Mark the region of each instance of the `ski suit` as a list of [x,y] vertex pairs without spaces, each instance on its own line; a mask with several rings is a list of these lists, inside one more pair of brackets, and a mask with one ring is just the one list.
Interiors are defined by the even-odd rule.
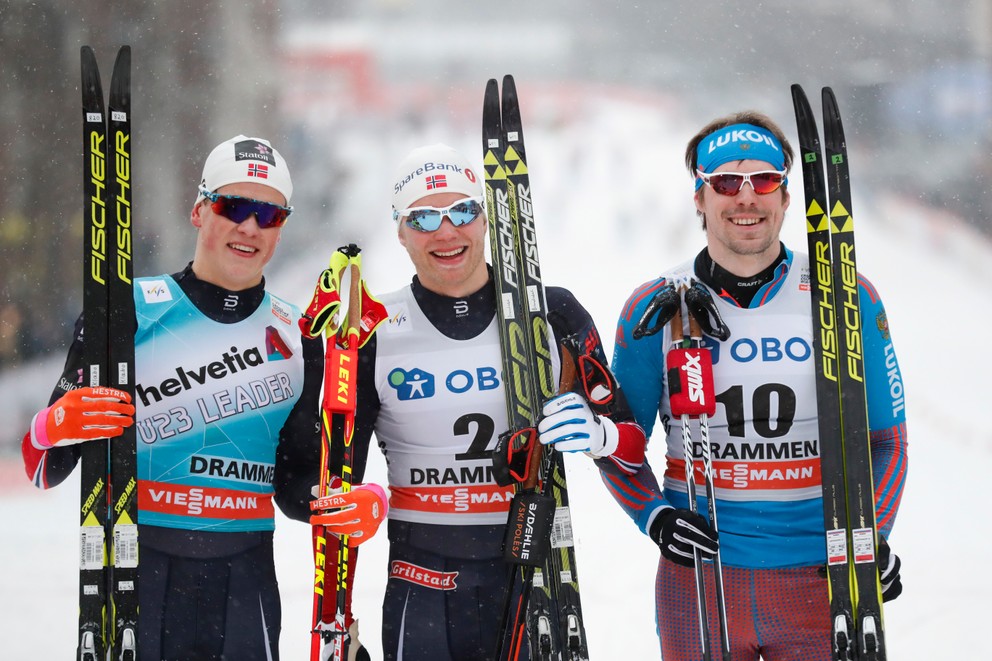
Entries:
[[[363,475],[372,432],[387,460],[390,492],[388,535],[390,541],[389,576],[384,602],[382,639],[385,659],[393,661],[490,660],[494,652],[507,578],[507,567],[502,558],[502,543],[513,489],[495,484],[490,453],[499,435],[508,428],[493,280],[476,293],[463,298],[450,298],[426,290],[415,276],[411,285],[381,297],[388,310],[388,320],[360,352],[356,424],[354,436],[356,481]],[[550,324],[557,338],[576,333],[593,356],[605,360],[598,333],[589,315],[567,290],[549,287],[547,294]],[[621,432],[620,448],[613,456],[598,460],[605,472],[620,472],[615,458],[628,446],[643,451],[643,436],[621,396],[612,416]],[[557,376],[560,359],[558,352],[552,352]]]
[[[135,279],[136,328],[135,353],[139,526],[139,654],[147,659],[278,659],[280,604],[272,554],[274,499],[289,517],[306,521],[311,485],[316,481],[315,455],[286,451],[292,445],[311,448],[319,441],[317,417],[322,369],[321,342],[303,340],[297,325],[300,310],[265,291],[264,282],[246,291],[230,292],[196,278],[189,266],[178,274]],[[40,489],[58,485],[70,474],[79,458],[79,444],[40,450],[29,431],[21,443],[27,474]],[[80,317],[62,376],[50,401],[82,384],[82,321]]]

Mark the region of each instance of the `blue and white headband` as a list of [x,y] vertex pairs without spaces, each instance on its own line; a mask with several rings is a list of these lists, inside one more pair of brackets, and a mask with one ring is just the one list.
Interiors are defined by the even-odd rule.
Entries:
[[[765,128],[749,124],[734,124],[717,130],[704,138],[697,147],[697,169],[706,173],[711,173],[717,168],[725,163],[743,160],[756,160],[768,162],[774,170],[785,171],[785,158],[783,146],[777,138]],[[703,185],[703,180],[696,175],[695,182],[695,191]]]

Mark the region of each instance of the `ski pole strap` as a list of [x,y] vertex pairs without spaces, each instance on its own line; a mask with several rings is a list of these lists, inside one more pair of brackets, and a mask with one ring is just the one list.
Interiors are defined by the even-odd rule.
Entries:
[[[667,283],[652,298],[641,318],[635,326],[632,337],[636,340],[655,334],[663,329],[681,307],[681,297],[672,283]],[[653,318],[657,319],[652,323]]]
[[493,455],[494,480],[501,486],[507,486],[514,483],[523,484],[530,480],[532,467],[535,463],[533,459],[534,451],[539,445],[536,429],[532,427],[514,431],[508,431],[499,436]]
[[[586,350],[576,334],[570,334],[561,340],[563,363],[562,392],[573,389],[573,386],[565,387],[566,378],[574,385],[574,379],[578,376],[580,389],[593,411],[599,415],[608,415],[612,413],[610,405],[613,403],[618,386],[611,372],[594,356]],[[568,368],[571,372],[566,374]]]
[[[729,339],[731,333],[729,328],[723,320],[709,290],[699,281],[692,279],[688,288],[684,293],[684,298],[690,319],[690,324],[696,323],[697,331],[700,327],[707,334],[721,341]],[[691,332],[692,337],[701,337],[701,332]]]
[[349,257],[339,249],[332,254],[329,267],[320,274],[312,299],[306,310],[299,321],[300,329],[307,338],[315,338],[324,333],[331,337],[338,331],[339,313],[341,305],[340,289],[342,273],[349,263]]

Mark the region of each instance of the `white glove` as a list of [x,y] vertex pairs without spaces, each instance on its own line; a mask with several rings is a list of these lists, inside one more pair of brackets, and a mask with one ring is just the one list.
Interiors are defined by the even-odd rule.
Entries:
[[594,457],[607,457],[616,451],[619,441],[619,432],[614,422],[608,418],[599,416],[592,412],[584,397],[576,393],[569,392],[548,400],[544,405],[541,418],[538,425],[539,440],[544,445],[551,445],[556,449],[563,452],[585,452]]

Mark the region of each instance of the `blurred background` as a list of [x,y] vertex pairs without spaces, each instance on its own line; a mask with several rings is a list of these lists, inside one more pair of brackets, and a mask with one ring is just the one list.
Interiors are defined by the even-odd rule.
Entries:
[[[941,554],[950,547],[979,548],[987,542],[989,517],[975,517],[970,504],[988,500],[987,475],[992,468],[992,431],[973,412],[986,405],[984,378],[992,363],[987,349],[936,359],[932,348],[959,320],[940,316],[954,310],[983,327],[991,305],[992,252],[992,4],[987,0],[760,0],[616,2],[573,0],[474,2],[451,0],[114,0],[0,0],[0,415],[9,431],[0,437],[0,518],[7,527],[0,545],[0,586],[19,596],[0,611],[11,658],[55,658],[71,650],[75,609],[75,490],[70,484],[43,494],[31,488],[20,467],[19,440],[55,385],[80,304],[82,181],[79,48],[94,46],[107,87],[117,47],[132,46],[135,275],[177,272],[191,259],[195,233],[188,221],[203,160],[214,145],[238,133],[268,138],[286,157],[294,178],[293,214],[267,275],[271,290],[304,305],[333,248],[354,241],[364,247],[366,275],[373,292],[390,291],[408,282],[413,271],[393,235],[388,196],[394,167],[410,148],[440,140],[481,161],[481,105],[486,79],[513,73],[520,93],[544,270],[552,284],[566,284],[595,316],[609,353],[616,316],[627,294],[640,283],[697,252],[704,242],[691,206],[691,181],[682,163],[686,141],[712,117],[751,107],[767,112],[796,140],[789,84],[802,83],[816,111],[821,85],[834,87],[845,121],[859,226],[858,263],[884,294],[909,395],[912,473],[893,547],[904,559],[906,594],[888,610],[894,658],[979,658],[991,578]],[[573,460],[575,519],[584,595],[595,658],[657,658],[650,584],[658,553],[610,503],[589,464]],[[276,535],[294,535],[277,548],[285,612],[283,641],[304,648],[311,574],[306,527],[280,521]],[[385,542],[364,546],[361,613],[374,649]],[[800,173],[794,171],[786,243],[805,250]],[[926,489],[938,480],[954,498],[953,506]]]
[[[668,108],[670,116],[700,119],[746,106],[764,109],[793,131],[788,84],[802,82],[813,100],[818,85],[832,85],[840,98],[852,147],[872,154],[860,172],[859,186],[879,187],[950,211],[988,233],[992,168],[992,4],[985,0],[833,0],[825,3],[766,0],[690,3],[665,0],[640,4],[574,0],[460,2],[453,0],[276,0],[126,1],[2,0],[0,12],[0,370],[62,348],[80,305],[81,148],[79,98],[79,46],[93,45],[107,79],[119,44],[133,45],[135,206],[139,224],[136,264],[140,275],[180,269],[189,257],[195,236],[186,221],[204,156],[213,145],[237,133],[269,137],[287,157],[295,175],[297,216],[274,265],[278,270],[314,233],[380,221],[388,199],[376,192],[407,145],[441,125],[446,136],[476,134],[485,79],[514,73],[531,124],[563,130],[589,109],[591,98],[640,99]],[[685,141],[664,147],[680,154]],[[658,181],[659,196],[673,189]],[[581,139],[568,147],[580,151]]]

